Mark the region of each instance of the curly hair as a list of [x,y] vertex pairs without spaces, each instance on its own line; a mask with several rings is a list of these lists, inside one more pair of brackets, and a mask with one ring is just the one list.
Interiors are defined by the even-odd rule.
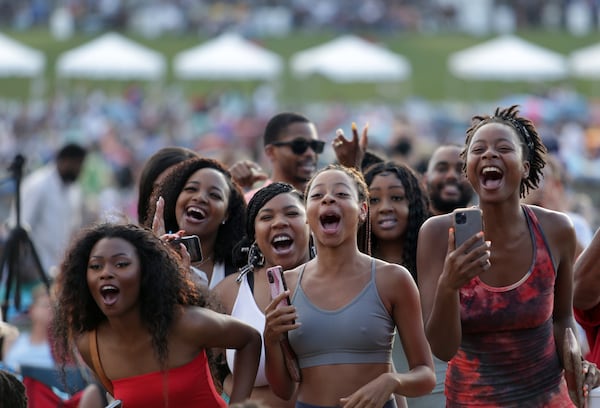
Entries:
[[53,339],[55,343],[57,360],[63,364],[71,359],[70,341],[83,333],[94,329],[107,319],[93,298],[87,283],[87,271],[90,254],[95,245],[104,238],[122,238],[135,247],[140,264],[141,276],[139,299],[141,320],[152,336],[153,349],[162,367],[166,364],[168,349],[167,337],[179,307],[188,305],[209,307],[209,295],[205,290],[199,287],[191,280],[189,271],[183,267],[175,251],[158,238],[153,232],[133,224],[107,224],[91,225],[82,231],[67,251],[56,280],[57,296],[55,315],[52,326]]
[[196,171],[206,168],[214,169],[224,175],[229,187],[230,193],[228,199],[227,218],[224,224],[219,227],[215,243],[214,262],[223,262],[227,265],[233,265],[232,254],[234,245],[241,240],[243,233],[242,227],[245,223],[246,203],[242,191],[239,186],[233,179],[229,171],[218,161],[207,158],[192,158],[176,165],[169,170],[163,181],[156,189],[150,202],[149,212],[145,226],[150,228],[155,210],[158,197],[162,196],[164,200],[164,219],[166,231],[176,231],[180,229],[177,222],[175,210],[177,199],[188,180]]
[[[258,214],[265,204],[275,197],[281,194],[291,194],[297,197],[300,203],[304,206],[304,198],[302,194],[290,184],[282,182],[274,182],[258,190],[249,202],[247,207],[245,229],[245,234],[243,238],[234,248],[234,254],[233,256],[236,266],[242,266],[247,264],[248,260],[248,253],[250,246],[255,242],[255,221]],[[255,263],[258,261],[258,257],[252,261]],[[259,265],[254,264],[255,267]]]
[[505,124],[513,128],[521,141],[524,155],[530,163],[530,169],[528,177],[521,182],[520,187],[520,197],[523,198],[528,194],[529,190],[537,188],[539,182],[543,175],[542,169],[545,165],[545,158],[547,150],[540,137],[532,121],[519,115],[518,105],[513,105],[508,108],[503,108],[497,107],[493,115],[489,116],[484,116],[478,115],[473,117],[471,127],[467,130],[466,135],[465,144],[461,154],[464,161],[463,171],[466,171],[466,165],[467,151],[471,141],[476,131],[484,125],[490,123],[500,123]]
[[200,156],[194,151],[185,147],[173,146],[171,147],[165,147],[159,150],[151,156],[145,163],[141,171],[139,180],[137,214],[138,212],[138,224],[143,225],[147,224],[149,202],[154,188],[154,184],[160,175],[172,166],[187,159]]
[[[416,262],[417,244],[417,240],[420,227],[430,215],[429,208],[429,201],[427,195],[423,189],[414,170],[407,165],[390,161],[375,164],[369,167],[364,174],[365,180],[369,187],[376,176],[385,173],[393,173],[402,184],[408,201],[408,208],[409,210],[402,255],[403,263],[413,276],[416,282],[417,276]],[[371,231],[371,241],[372,249],[376,254],[378,243],[377,238]]]
[[27,408],[28,404],[28,400],[24,384],[13,374],[5,370],[0,369],[0,401],[4,407],[19,408]]

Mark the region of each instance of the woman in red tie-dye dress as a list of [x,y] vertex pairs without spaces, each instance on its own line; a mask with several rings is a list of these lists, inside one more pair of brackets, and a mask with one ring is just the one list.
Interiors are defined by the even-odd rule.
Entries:
[[[476,116],[467,134],[463,155],[467,177],[478,196],[483,219],[483,230],[459,246],[454,245],[453,214],[431,217],[421,228],[418,244],[419,283],[428,340],[436,357],[449,361],[446,383],[447,407],[550,407],[563,408],[573,406],[563,376],[562,347],[565,328],[574,326],[572,311],[572,267],[576,241],[573,228],[566,215],[538,207],[522,205],[519,199],[538,184],[544,164],[545,149],[535,128],[529,120],[518,115],[517,106],[498,110],[491,116]],[[471,249],[479,240],[485,243]]]

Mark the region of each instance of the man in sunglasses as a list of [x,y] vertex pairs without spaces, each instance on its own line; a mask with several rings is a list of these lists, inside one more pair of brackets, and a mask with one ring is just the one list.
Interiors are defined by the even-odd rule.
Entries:
[[[316,170],[318,154],[322,153],[325,145],[324,141],[319,140],[315,125],[305,117],[297,113],[285,112],[276,115],[270,119],[266,126],[264,134],[264,151],[272,166],[272,173],[270,179],[265,175],[257,164],[249,161],[236,162],[230,169],[233,176],[240,185],[251,185],[260,180],[265,180],[261,188],[273,182],[287,182],[303,193],[306,184]],[[258,189],[252,189],[244,195],[248,202]]]

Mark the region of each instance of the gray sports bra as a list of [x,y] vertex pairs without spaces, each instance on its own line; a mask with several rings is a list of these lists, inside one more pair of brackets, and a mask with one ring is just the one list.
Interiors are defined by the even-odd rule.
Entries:
[[372,259],[371,268],[371,279],[358,295],[345,306],[336,310],[325,310],[317,307],[308,299],[303,291],[301,284],[304,268],[300,272],[296,290],[293,295],[291,303],[296,307],[298,319],[302,324],[299,328],[288,332],[290,344],[296,353],[301,368],[334,364],[387,363],[391,362],[391,352],[396,328],[393,320],[386,309],[378,293],[375,281],[375,263]]

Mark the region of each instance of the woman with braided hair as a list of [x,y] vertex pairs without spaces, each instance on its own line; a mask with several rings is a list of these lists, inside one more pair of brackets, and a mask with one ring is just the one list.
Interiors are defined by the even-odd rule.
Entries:
[[[417,282],[416,258],[417,250],[417,239],[420,227],[430,215],[427,195],[414,171],[409,165],[392,161],[375,163],[364,170],[364,178],[369,190],[369,211],[370,223],[364,223],[359,232],[359,239],[368,236],[367,243],[361,250],[387,262],[399,264],[405,267]],[[434,407],[443,405],[443,387],[441,384],[438,391],[421,397],[408,399],[409,407]],[[395,369],[401,372],[409,371],[409,364],[400,340],[397,335],[394,343],[392,355]],[[445,362],[438,369],[443,375],[446,366]]]
[[[271,300],[265,269],[279,264],[284,270],[291,269],[309,260],[309,231],[302,194],[288,183],[275,182],[257,191],[248,204],[244,239],[234,248],[234,258],[246,258],[248,263],[240,269],[240,274],[227,276],[213,291],[222,303],[227,313],[251,325],[262,333],[265,325],[264,310]],[[294,399],[286,401],[276,396],[272,391],[265,376],[264,365],[265,358],[263,345],[260,364],[251,397],[252,399],[261,400],[271,408],[294,407]],[[235,372],[233,361],[235,350],[226,350],[227,358],[230,371]],[[224,382],[225,393],[231,390],[231,375]]]
[[423,190],[413,169],[405,164],[389,161],[371,165],[363,174],[369,190],[370,238],[371,255],[380,259],[405,266],[416,281],[417,274],[416,267],[417,238],[420,227],[429,216],[427,195]]
[[[455,246],[452,214],[431,217],[424,223],[419,234],[417,259],[418,277],[427,336],[435,355],[449,362],[445,387],[448,407],[480,406],[493,407],[521,406],[562,408],[572,406],[563,375],[562,347],[566,328],[575,329],[572,311],[572,270],[575,248],[575,236],[573,227],[566,215],[538,207],[521,204],[519,199],[537,186],[545,163],[546,150],[532,122],[520,116],[516,105],[505,109],[499,108],[490,116],[475,116],[467,132],[462,156],[465,161],[466,176],[478,196],[483,219],[483,230],[469,238],[461,245]],[[595,368],[584,362],[587,384],[581,392],[594,382]]]

